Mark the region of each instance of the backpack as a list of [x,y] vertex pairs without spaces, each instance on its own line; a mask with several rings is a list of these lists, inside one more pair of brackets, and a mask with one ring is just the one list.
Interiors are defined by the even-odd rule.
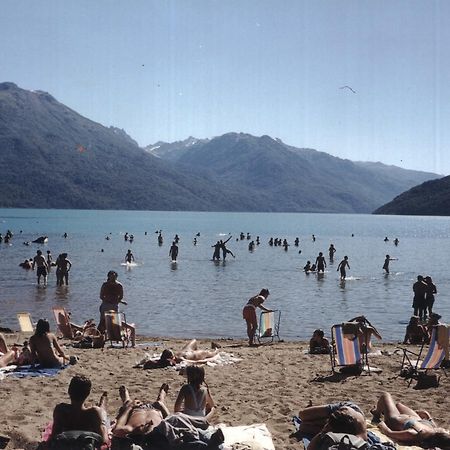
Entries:
[[319,445],[319,450],[368,450],[369,446],[368,443],[361,438],[354,435],[345,433],[341,433],[327,432],[323,436],[321,441]]
[[98,434],[93,432],[77,431],[66,431],[57,435],[50,443],[49,449],[54,450],[93,450],[100,449],[103,442],[103,438]]

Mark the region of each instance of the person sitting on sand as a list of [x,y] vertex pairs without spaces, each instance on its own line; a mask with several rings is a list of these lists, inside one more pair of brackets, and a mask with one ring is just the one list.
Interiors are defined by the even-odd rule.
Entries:
[[183,361],[189,364],[198,364],[205,363],[216,357],[219,352],[217,344],[212,343],[213,350],[202,350],[198,348],[198,343],[195,338],[188,343],[178,352],[174,352],[169,349],[165,349],[162,353],[159,359],[153,359],[145,362],[143,366],[144,369],[151,369],[162,368],[175,365]]
[[321,444],[327,432],[342,433],[352,435],[367,441],[367,430],[365,417],[361,409],[354,403],[348,401],[332,404],[307,407],[299,412],[299,417],[301,421],[299,428],[299,432],[304,435],[314,435],[307,450],[314,450],[321,448]]
[[61,403],[56,406],[53,413],[53,425],[49,441],[53,440],[61,433],[67,431],[80,431],[96,433],[101,437],[102,443],[109,443],[107,424],[107,414],[105,409],[106,393],[103,393],[100,400],[99,406],[86,407],[85,402],[91,391],[91,382],[88,378],[78,375],[72,378],[69,385],[68,392],[71,404]]
[[43,318],[38,321],[34,335],[29,339],[30,348],[34,361],[39,363],[42,367],[55,368],[63,366],[65,361],[69,359],[58,344],[56,337],[50,330],[49,322]]
[[[195,416],[206,417],[208,420],[212,415],[214,411],[214,402],[210,394],[209,388],[205,380],[205,371],[203,367],[197,366],[188,366],[186,369],[187,381],[188,383],[183,385],[180,390],[175,403],[174,410],[176,412],[182,412],[190,416]],[[201,386],[205,383],[205,387]]]
[[31,353],[28,346],[27,340],[22,347],[22,351],[20,351],[18,344],[14,344],[10,350],[3,335],[0,332],[0,367],[5,367],[9,365],[17,365],[19,366],[33,363]]
[[209,425],[205,417],[193,417],[180,413],[171,415],[165,403],[165,397],[170,387],[165,383],[160,388],[156,402],[150,403],[145,403],[138,400],[131,400],[128,390],[124,385],[119,388],[119,393],[123,403],[120,409],[114,426],[112,430],[113,438],[122,438],[126,437],[133,442],[156,448],[183,448],[184,443],[196,441],[204,442],[209,449],[216,449],[225,439],[220,429],[214,433],[206,431]]
[[310,347],[309,354],[330,354],[330,345],[328,340],[324,336],[324,332],[320,329],[316,329],[313,333],[313,335],[309,342]]
[[450,447],[450,434],[447,430],[437,427],[429,413],[424,410],[414,410],[401,403],[396,403],[390,393],[384,392],[379,399],[376,408],[371,411],[374,417],[374,421],[380,421],[378,426],[381,432],[394,441],[405,446],[419,446],[426,449],[437,447],[443,449]]
[[272,310],[265,308],[262,304],[267,298],[270,294],[268,289],[264,288],[260,292],[259,294],[249,299],[247,303],[243,309],[243,317],[246,322],[247,326],[247,333],[249,340],[249,346],[253,346],[255,345],[254,341],[257,325],[256,309],[257,307],[267,312],[271,312]]
[[406,329],[406,333],[402,344],[422,344],[428,340],[428,334],[424,326],[419,323],[419,316],[412,316]]

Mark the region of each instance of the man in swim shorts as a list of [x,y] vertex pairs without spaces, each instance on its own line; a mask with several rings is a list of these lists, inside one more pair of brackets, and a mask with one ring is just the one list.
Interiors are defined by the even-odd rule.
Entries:
[[103,283],[101,289],[100,294],[100,298],[102,302],[99,309],[100,311],[100,319],[98,327],[98,331],[105,332],[105,312],[111,310],[118,311],[118,307],[119,303],[127,303],[122,301],[123,297],[123,287],[121,283],[116,280],[118,276],[117,272],[110,270],[107,275],[107,281]]
[[42,275],[43,279],[44,287],[47,283],[47,279],[48,267],[46,259],[42,254],[42,250],[37,250],[37,253],[33,260],[32,269],[34,270],[36,265],[37,267],[37,284],[40,285],[40,281]]

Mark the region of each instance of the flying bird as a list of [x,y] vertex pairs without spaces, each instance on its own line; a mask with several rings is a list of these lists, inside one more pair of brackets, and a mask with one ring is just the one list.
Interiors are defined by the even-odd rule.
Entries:
[[356,94],[356,91],[349,86],[345,85],[347,86],[343,86],[339,88],[342,89],[348,89],[355,94]]

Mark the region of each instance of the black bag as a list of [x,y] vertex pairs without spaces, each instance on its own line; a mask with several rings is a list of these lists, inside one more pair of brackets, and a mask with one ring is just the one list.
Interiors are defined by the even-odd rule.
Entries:
[[89,432],[81,431],[75,430],[77,431],[69,431],[63,432],[57,435],[50,443],[49,449],[54,450],[93,450],[100,449],[103,442],[103,438],[98,434],[93,432]]
[[437,374],[428,374],[424,372],[419,372],[417,378],[417,383],[414,388],[415,389],[424,389],[438,387],[439,385],[440,377],[437,376]]
[[361,438],[357,436],[351,434],[341,433],[328,432],[323,435],[321,441],[319,445],[319,450],[367,450],[369,446],[368,447],[368,443]]

